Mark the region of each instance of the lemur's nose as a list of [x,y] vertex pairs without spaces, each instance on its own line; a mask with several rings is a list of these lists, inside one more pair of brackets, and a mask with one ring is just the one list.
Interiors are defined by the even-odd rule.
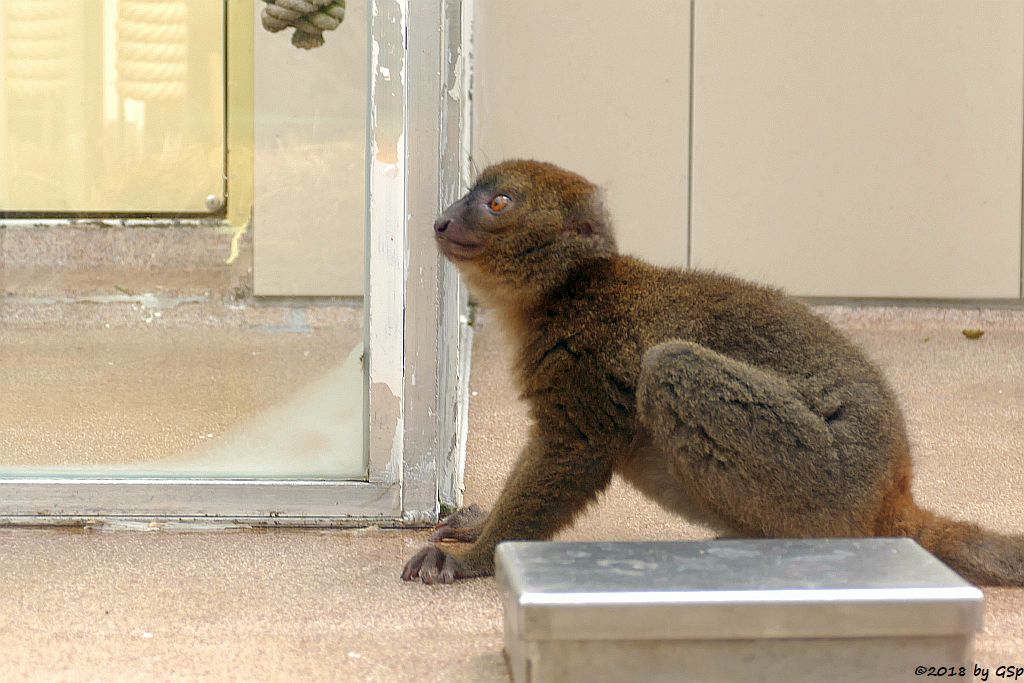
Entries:
[[452,222],[451,219],[444,216],[440,216],[434,223],[434,228],[435,232],[439,234],[445,232]]

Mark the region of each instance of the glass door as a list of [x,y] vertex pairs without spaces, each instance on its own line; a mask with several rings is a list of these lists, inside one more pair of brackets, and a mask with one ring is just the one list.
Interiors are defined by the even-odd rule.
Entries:
[[[456,498],[461,292],[430,243],[429,225],[440,204],[458,192],[462,137],[442,135],[441,120],[461,129],[461,105],[447,106],[442,95],[462,74],[436,68],[461,44],[461,2],[352,4],[321,47],[306,51],[291,46],[289,32],[267,33],[260,25],[261,4],[245,0],[0,0],[0,286],[0,392],[9,402],[0,415],[0,518],[10,522],[138,518],[165,520],[207,517],[271,524],[357,524],[367,520],[428,521],[436,517],[439,497]],[[410,367],[433,380],[410,381]]]

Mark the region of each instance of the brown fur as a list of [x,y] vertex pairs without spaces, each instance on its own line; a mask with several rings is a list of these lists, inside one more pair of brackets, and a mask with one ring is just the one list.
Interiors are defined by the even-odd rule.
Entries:
[[[902,414],[884,378],[858,348],[804,305],[776,290],[715,273],[659,268],[619,254],[597,189],[582,177],[542,162],[510,161],[486,169],[471,191],[446,211],[434,226],[440,249],[459,267],[477,296],[497,308],[517,347],[516,377],[533,422],[531,436],[493,510],[482,522],[479,515],[456,517],[434,536],[471,542],[424,548],[405,565],[402,578],[433,582],[492,573],[494,546],[504,540],[550,538],[601,492],[616,472],[668,510],[711,525],[726,534],[756,537],[911,536],[970,579],[987,584],[1024,585],[1024,539],[987,532],[974,525],[952,521],[916,507],[910,491],[911,463]],[[487,207],[496,194],[511,198],[509,207],[497,213]]]

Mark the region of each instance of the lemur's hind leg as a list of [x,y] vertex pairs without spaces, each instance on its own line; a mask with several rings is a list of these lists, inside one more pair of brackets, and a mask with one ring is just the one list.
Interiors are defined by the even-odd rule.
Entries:
[[668,459],[667,466],[683,487],[699,503],[730,523],[742,534],[753,530],[764,536],[805,536],[862,535],[866,531],[853,520],[859,518],[856,482],[846,481],[839,445],[826,419],[809,409],[793,386],[782,376],[730,358],[691,342],[671,341],[655,346],[645,354],[637,393],[639,421],[653,443]]

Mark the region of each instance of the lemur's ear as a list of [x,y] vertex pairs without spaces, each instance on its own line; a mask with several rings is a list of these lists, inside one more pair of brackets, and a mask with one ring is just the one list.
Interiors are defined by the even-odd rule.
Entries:
[[603,234],[607,233],[606,220],[603,197],[603,192],[596,188],[589,198],[581,202],[577,208],[570,217],[566,224],[566,229],[584,236],[591,236],[595,234]]
[[593,222],[587,218],[573,218],[567,223],[566,227],[567,231],[571,231],[583,236],[590,236],[594,234],[595,230]]

